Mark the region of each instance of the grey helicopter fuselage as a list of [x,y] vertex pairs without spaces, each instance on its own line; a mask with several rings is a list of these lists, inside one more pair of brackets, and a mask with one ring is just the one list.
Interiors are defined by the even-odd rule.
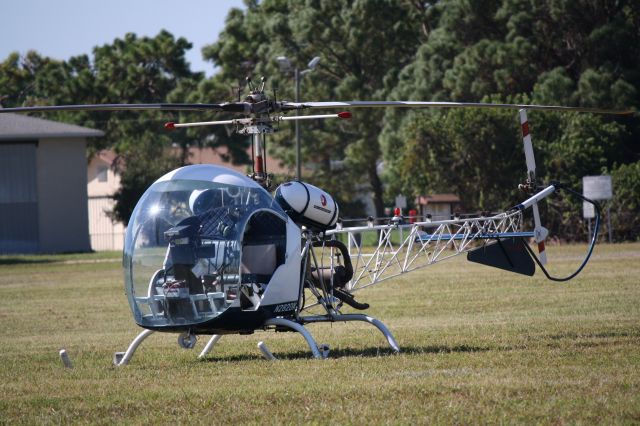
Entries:
[[330,224],[337,220],[337,206],[329,195],[311,185],[295,182],[284,184],[277,200],[256,182],[233,170],[211,165],[192,165],[175,170],[158,179],[142,196],[133,213],[127,229],[124,252],[125,286],[130,306],[136,323],[146,329],[171,332],[182,331],[197,334],[251,333],[273,317],[289,318],[296,315],[301,288],[301,229],[286,212],[302,211],[299,206],[290,206],[284,199],[292,200],[297,192],[306,191],[307,204],[314,207],[307,221]]

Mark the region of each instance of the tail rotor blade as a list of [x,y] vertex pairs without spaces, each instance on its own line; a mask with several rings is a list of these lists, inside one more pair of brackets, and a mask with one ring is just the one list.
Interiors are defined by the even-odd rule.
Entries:
[[[527,167],[527,183],[531,188],[535,188],[536,184],[536,167],[532,143],[526,110],[524,108],[519,111],[524,150]],[[532,206],[534,221],[534,235],[538,248],[538,258],[543,265],[547,263],[547,259],[545,247],[545,240],[548,235],[548,230],[542,225],[537,202],[534,202]]]
[[547,259],[545,247],[545,240],[548,235],[548,230],[541,225],[541,221],[538,206],[536,202],[532,207],[533,211],[534,219],[534,237],[538,247],[538,256],[540,261],[543,265],[547,264]]

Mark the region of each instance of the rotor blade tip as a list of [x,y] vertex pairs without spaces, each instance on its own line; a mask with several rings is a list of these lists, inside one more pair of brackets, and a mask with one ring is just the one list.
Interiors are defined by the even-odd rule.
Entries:
[[347,111],[344,111],[337,114],[340,119],[351,119],[352,117],[352,113]]
[[170,131],[175,130],[175,123],[173,122],[166,122],[164,126],[166,130]]

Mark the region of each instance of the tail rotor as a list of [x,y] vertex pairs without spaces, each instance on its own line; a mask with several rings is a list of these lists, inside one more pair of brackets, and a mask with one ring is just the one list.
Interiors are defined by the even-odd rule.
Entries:
[[[527,116],[526,109],[520,109],[519,111],[522,135],[527,168],[527,180],[524,186],[522,184],[523,189],[533,192],[536,190],[536,167],[532,143]],[[534,202],[532,206],[534,221],[534,238],[538,247],[538,258],[543,265],[548,263],[545,249],[545,241],[548,235],[548,230],[542,224],[537,202]]]

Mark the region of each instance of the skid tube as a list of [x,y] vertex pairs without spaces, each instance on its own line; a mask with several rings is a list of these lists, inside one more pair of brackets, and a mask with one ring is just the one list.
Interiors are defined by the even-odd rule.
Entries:
[[329,315],[305,316],[298,317],[303,324],[309,323],[330,322],[339,322],[360,321],[368,323],[376,327],[384,336],[395,353],[400,353],[400,347],[392,334],[386,326],[380,321],[370,316],[362,314],[335,314],[333,313]]
[[[145,329],[137,335],[127,348],[126,352],[115,352],[113,358],[113,363],[117,368],[128,364],[138,348],[146,338],[155,333],[155,330]],[[185,349],[191,349],[194,347],[197,340],[197,336],[188,332],[183,332],[178,335],[178,344]],[[214,335],[210,342],[205,347],[205,351],[210,351],[215,343],[221,337]]]
[[266,326],[271,326],[284,327],[289,328],[300,333],[305,339],[310,348],[314,358],[317,359],[322,359],[323,357],[318,348],[317,344],[312,336],[309,332],[304,326],[297,322],[282,318],[272,318],[267,320],[264,324]]
[[[265,322],[264,326],[272,326],[288,328],[301,334],[305,339],[310,348],[312,354],[315,359],[323,359],[324,357],[314,339],[304,326],[296,322],[282,318],[271,318]],[[115,352],[113,359],[113,363],[117,368],[128,364],[138,348],[146,338],[153,334],[153,330],[145,329],[135,337],[125,352]],[[220,335],[213,335],[209,340],[197,358],[202,359],[208,355],[222,336]],[[272,360],[276,359],[269,351],[264,342],[259,342],[258,347],[267,359]]]
[[[304,326],[304,324],[327,322],[338,322],[361,321],[374,325],[385,337],[390,346],[395,353],[400,353],[400,348],[393,335],[381,321],[367,315],[361,314],[332,314],[328,315],[308,316],[299,317],[298,322],[282,318],[271,318],[264,323],[264,327],[273,326],[287,328],[300,333],[304,338],[308,345],[315,359],[322,359],[326,358],[320,350],[314,339],[310,333]],[[146,329],[140,333],[136,337],[131,343],[125,352],[115,352],[113,359],[113,364],[117,367],[127,365],[142,342],[155,331]],[[204,358],[214,347],[221,337],[221,335],[213,335],[207,343],[198,357],[200,359]],[[258,346],[262,352],[266,359],[274,360],[275,358],[261,341]]]
[[116,367],[120,367],[128,364],[130,360],[141,343],[149,336],[155,332],[152,330],[146,329],[139,334],[131,343],[126,351],[127,352],[115,352],[113,359],[113,363]]

